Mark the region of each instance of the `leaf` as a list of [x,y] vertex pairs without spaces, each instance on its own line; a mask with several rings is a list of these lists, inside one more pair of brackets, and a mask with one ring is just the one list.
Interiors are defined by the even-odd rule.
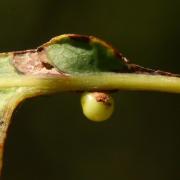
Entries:
[[16,69],[15,68],[12,64],[12,61],[13,57],[11,53],[10,54],[8,53],[0,53],[0,77],[15,76],[19,76],[19,74],[18,74]]
[[60,36],[56,38],[46,45],[44,46],[48,58],[48,62],[50,63],[58,69],[63,72],[72,74],[75,73],[84,73],[105,72],[123,72],[126,67],[126,72],[127,70],[127,66],[124,62],[123,58],[120,53],[119,53],[109,45],[101,40],[91,36],[89,36],[65,35],[67,36]]

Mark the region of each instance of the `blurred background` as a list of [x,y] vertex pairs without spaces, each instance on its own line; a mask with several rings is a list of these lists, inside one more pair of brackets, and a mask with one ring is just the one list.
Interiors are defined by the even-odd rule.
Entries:
[[[20,104],[14,113],[6,144],[2,180],[9,180],[111,180],[171,180],[180,179],[180,158],[179,154],[180,124],[179,120],[180,104],[180,95],[174,94],[151,92],[126,92],[122,91],[114,94],[116,105],[115,113],[109,121],[94,123],[87,120],[82,114],[80,104],[80,93],[63,93],[30,99]],[[94,35],[110,42],[135,63],[148,67],[160,69],[173,72],[180,73],[180,60],[179,56],[180,48],[180,25],[179,21],[180,15],[180,0],[151,0],[147,1],[139,0],[93,0],[89,1],[81,0],[0,0],[0,52],[35,48],[54,36],[66,33],[73,33]]]

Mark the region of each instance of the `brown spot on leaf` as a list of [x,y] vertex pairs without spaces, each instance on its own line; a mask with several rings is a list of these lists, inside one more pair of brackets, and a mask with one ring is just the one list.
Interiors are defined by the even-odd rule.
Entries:
[[54,68],[52,65],[46,62],[42,62],[43,66],[47,69],[50,70]]
[[36,51],[36,49],[32,49],[28,50],[16,51],[12,52],[14,53],[14,55],[22,54],[31,53],[35,53]]
[[48,74],[49,75],[60,75],[64,74],[64,73],[57,71],[52,65],[48,63],[48,60],[46,55],[45,50],[40,51],[34,50],[29,50],[25,51],[20,51],[14,52],[13,63],[18,72],[25,74],[38,75]]
[[1,127],[4,123],[4,121],[0,121],[0,125]]
[[145,68],[136,64],[128,64],[128,68],[131,73],[144,74],[159,75],[169,76],[174,77],[180,77],[180,75],[178,74],[174,74],[172,73],[159,70],[149,69],[151,68]]
[[78,41],[82,41],[88,43],[90,42],[91,38],[90,36],[84,35],[74,34],[70,34],[67,36],[71,39]]

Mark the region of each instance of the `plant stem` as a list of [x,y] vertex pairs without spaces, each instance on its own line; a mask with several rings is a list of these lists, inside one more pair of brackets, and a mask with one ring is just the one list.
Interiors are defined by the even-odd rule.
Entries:
[[96,74],[75,75],[71,76],[61,76],[55,77],[51,76],[47,77],[29,76],[0,78],[0,88],[21,87],[32,87],[36,90],[40,90],[42,94],[44,94],[61,91],[85,91],[90,90],[88,91],[109,90],[130,90],[153,91],[157,91],[175,93],[180,93],[180,78],[160,75],[147,75],[143,74],[123,73],[100,73]]
[[10,120],[14,110],[20,102],[27,98],[28,98],[39,95],[43,94],[41,92],[41,91],[34,89],[36,88],[26,87],[21,87],[17,89],[19,90],[13,95],[13,96],[10,101],[9,100],[7,105],[6,103],[5,110],[3,116],[3,121],[0,122],[3,122],[3,126],[0,126],[0,173],[1,175],[1,171],[3,163],[3,159],[4,143],[7,135],[7,131],[10,123]]

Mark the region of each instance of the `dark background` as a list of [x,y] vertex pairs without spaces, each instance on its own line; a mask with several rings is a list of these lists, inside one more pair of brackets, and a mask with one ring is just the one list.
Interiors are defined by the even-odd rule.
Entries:
[[[180,98],[179,94],[173,94],[153,92],[119,92],[114,95],[116,102],[116,108],[113,117],[108,121],[101,123],[94,123],[87,120],[82,114],[79,100],[81,94],[71,93],[62,93],[50,96],[34,98],[27,100],[20,105],[14,114],[6,144],[3,174],[3,180],[108,180],[171,180],[180,179],[180,159],[179,152],[180,124],[179,120]],[[54,36],[66,33],[75,33],[93,35],[97,36],[110,42],[135,63],[148,67],[180,73],[180,60],[179,56],[180,48],[180,25],[179,21],[180,15],[180,1],[176,0],[123,0],[93,0],[89,1],[77,0],[40,0],[36,1],[30,0],[0,0],[0,52],[7,51],[28,49],[37,47]]]

